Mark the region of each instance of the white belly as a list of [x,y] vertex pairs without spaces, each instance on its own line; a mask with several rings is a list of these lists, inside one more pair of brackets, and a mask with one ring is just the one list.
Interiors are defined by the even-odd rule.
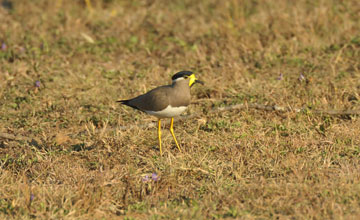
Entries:
[[153,115],[159,118],[169,118],[178,116],[182,113],[187,109],[187,106],[175,107],[173,107],[170,105],[164,109],[160,111],[146,111],[147,114]]

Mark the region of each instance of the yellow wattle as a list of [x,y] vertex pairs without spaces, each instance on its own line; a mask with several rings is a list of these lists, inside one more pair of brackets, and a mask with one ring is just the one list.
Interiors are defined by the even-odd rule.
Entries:
[[193,74],[189,76],[190,80],[189,78],[189,85],[191,88],[192,84],[196,81],[196,78],[194,74]]

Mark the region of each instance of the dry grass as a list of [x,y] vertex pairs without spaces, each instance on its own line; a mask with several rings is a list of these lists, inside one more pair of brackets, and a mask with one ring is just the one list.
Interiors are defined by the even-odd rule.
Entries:
[[[355,0],[279,1],[161,1],[92,1],[92,10],[87,10],[84,1],[60,1],[56,5],[44,0],[30,1],[14,1],[14,10],[0,9],[0,43],[4,43],[0,52],[0,132],[31,138],[32,142],[0,138],[0,218],[29,219],[220,219],[354,219],[360,216],[360,141],[359,118],[355,116],[334,117],[312,114],[313,109],[360,109],[360,103],[360,2]],[[185,152],[179,154],[168,131],[163,131],[164,156],[160,158],[157,146],[156,129],[141,127],[155,118],[118,105],[114,100],[133,97],[158,85],[170,82],[170,76],[180,70],[193,70],[207,85],[192,88],[194,103],[187,114],[201,113],[200,117],[175,124],[175,132]],[[261,111],[252,109],[217,113],[209,113],[210,108],[238,103],[258,103],[309,109],[302,113],[282,113]],[[157,181],[144,177],[153,173],[158,174]],[[123,131],[120,126],[138,125]],[[37,80],[41,83],[39,89],[34,85]]]

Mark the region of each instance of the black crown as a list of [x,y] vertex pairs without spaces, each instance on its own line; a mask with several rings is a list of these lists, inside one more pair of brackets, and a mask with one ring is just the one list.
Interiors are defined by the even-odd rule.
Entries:
[[189,76],[193,74],[193,72],[189,71],[181,71],[172,76],[172,80],[176,80],[177,79],[185,76]]

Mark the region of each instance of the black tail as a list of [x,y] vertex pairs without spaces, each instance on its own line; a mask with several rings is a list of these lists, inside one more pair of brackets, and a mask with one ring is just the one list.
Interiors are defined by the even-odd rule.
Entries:
[[115,102],[120,102],[121,104],[128,105],[129,101],[130,100],[119,100]]
[[120,103],[126,105],[135,109],[141,110],[137,107],[135,106],[134,106],[129,103],[131,100],[132,99],[128,100],[121,100],[115,101]]

